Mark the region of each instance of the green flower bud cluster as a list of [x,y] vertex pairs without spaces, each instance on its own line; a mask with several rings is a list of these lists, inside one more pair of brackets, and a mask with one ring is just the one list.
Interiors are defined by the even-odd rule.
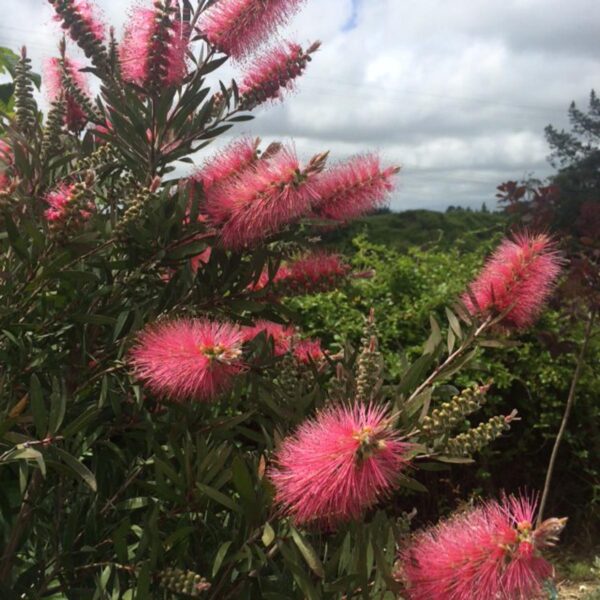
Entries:
[[176,593],[183,594],[193,597],[199,597],[205,591],[210,590],[210,584],[203,577],[196,573],[191,571],[186,571],[176,568],[167,568],[158,574],[159,585],[165,589]]
[[479,426],[448,440],[445,445],[443,451],[452,456],[469,456],[479,451],[501,436],[506,431],[510,429],[510,423],[512,416],[507,417],[499,415],[480,425]]
[[64,212],[64,217],[59,220],[49,224],[50,229],[60,237],[66,236],[70,225],[80,221],[84,213],[90,210],[92,199],[92,195],[90,185],[94,178],[89,177],[84,181],[75,183],[72,188],[69,201],[65,207]]
[[127,236],[127,228],[133,223],[139,219],[143,212],[146,206],[155,195],[147,188],[143,188],[134,195],[129,206],[118,223],[115,229],[115,233],[116,237],[122,240],[125,240]]
[[42,144],[42,150],[43,160],[47,160],[52,154],[57,154],[60,150],[60,136],[64,122],[66,111],[66,105],[62,97],[53,102],[49,111],[43,133]]
[[476,385],[470,388],[463,390],[460,394],[453,396],[449,402],[444,402],[439,408],[432,411],[430,415],[425,417],[422,424],[421,429],[424,434],[432,437],[436,437],[450,431],[455,427],[463,422],[465,417],[479,409],[485,402],[485,396],[491,384],[483,386]]
[[382,356],[378,349],[377,334],[373,313],[367,320],[362,341],[362,349],[357,361],[356,386],[356,400],[359,402],[368,402],[373,398],[380,386],[381,373],[382,369]]
[[20,57],[15,66],[14,88],[15,102],[15,112],[17,124],[22,131],[26,131],[35,127],[37,120],[37,115],[38,107],[33,95],[33,82],[31,74],[31,61],[27,56],[25,47],[23,48]]
[[278,367],[278,374],[275,381],[287,398],[296,396],[299,383],[300,376],[297,362],[291,353],[287,353],[279,364]]
[[61,59],[60,65],[61,69],[61,83],[66,93],[74,99],[77,104],[84,112],[87,119],[92,122],[98,122],[100,117],[87,96],[74,81],[67,69],[65,68],[64,59]]
[[106,143],[100,146],[89,155],[78,161],[75,170],[78,171],[86,171],[90,170],[94,171],[101,170],[111,165],[119,163],[119,158],[115,150],[111,144]]

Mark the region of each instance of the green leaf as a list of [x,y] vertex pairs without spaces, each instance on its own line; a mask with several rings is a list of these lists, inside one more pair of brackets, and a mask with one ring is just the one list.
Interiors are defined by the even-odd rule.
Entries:
[[53,450],[61,460],[75,475],[83,480],[83,482],[87,484],[93,492],[97,492],[97,483],[94,474],[89,469],[73,456],[61,448],[54,446]]
[[473,359],[477,353],[478,348],[474,348],[474,349],[457,358],[450,364],[445,368],[441,370],[436,378],[436,381],[447,378],[451,376],[462,369],[465,365]]
[[232,482],[237,491],[240,495],[245,504],[255,504],[256,498],[254,491],[254,484],[247,466],[239,456],[235,456],[232,463]]
[[44,458],[41,452],[33,448],[26,448],[13,448],[14,452],[8,452],[6,459],[2,462],[11,462],[19,460],[35,460],[43,476],[46,476],[46,466]]
[[311,544],[292,526],[291,531],[293,540],[308,565],[311,569],[318,577],[323,578],[325,577],[325,572],[323,564]]
[[51,401],[48,431],[50,435],[56,434],[60,428],[63,422],[66,410],[66,394],[58,384],[51,394]]
[[72,422],[65,426],[62,435],[67,438],[75,435],[81,431],[99,415],[100,411],[94,406],[90,406]]
[[275,532],[269,522],[267,522],[264,527],[262,536],[261,540],[265,547],[270,546],[274,540],[276,536]]
[[431,333],[424,347],[423,352],[425,354],[432,354],[435,352],[442,340],[442,337],[440,327],[437,321],[433,315],[430,316]]
[[30,398],[34,423],[38,437],[42,439],[45,437],[48,430],[48,416],[43,397],[43,391],[39,379],[34,373],[30,380]]
[[196,483],[196,487],[203,493],[210,498],[228,509],[241,514],[242,510],[241,507],[228,496],[217,490],[207,485],[200,483]]
[[409,477],[405,475],[400,475],[398,479],[400,485],[414,491],[422,493],[429,493],[428,489],[422,484],[414,479]]
[[449,323],[451,329],[455,334],[457,339],[461,340],[463,337],[462,329],[459,321],[456,315],[446,306],[445,310]]
[[213,579],[219,571],[224,560],[227,554],[228,550],[232,543],[232,541],[227,541],[220,546],[215,558],[213,565],[212,572]]
[[113,332],[113,336],[112,339],[114,343],[119,337],[128,319],[130,312],[129,310],[123,310],[117,318]]
[[469,458],[462,457],[442,456],[436,456],[435,459],[443,463],[454,464],[471,464],[475,462],[473,459]]

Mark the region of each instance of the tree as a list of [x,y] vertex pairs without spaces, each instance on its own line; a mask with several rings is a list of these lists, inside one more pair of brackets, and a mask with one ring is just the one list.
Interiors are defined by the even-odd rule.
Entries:
[[571,129],[558,131],[554,126],[548,125],[545,130],[546,138],[551,148],[550,161],[558,172],[550,178],[549,186],[534,180],[525,183],[507,182],[499,186],[497,197],[507,204],[506,210],[515,217],[516,224],[551,231],[560,239],[563,252],[568,261],[568,272],[563,285],[561,297],[565,309],[572,318],[585,320],[584,332],[575,361],[571,384],[564,412],[551,454],[539,514],[541,520],[550,492],[550,488],[559,450],[575,402],[578,383],[586,363],[586,356],[590,341],[595,334],[597,314],[600,309],[600,100],[592,89],[587,112],[582,112],[573,101],[568,111]]

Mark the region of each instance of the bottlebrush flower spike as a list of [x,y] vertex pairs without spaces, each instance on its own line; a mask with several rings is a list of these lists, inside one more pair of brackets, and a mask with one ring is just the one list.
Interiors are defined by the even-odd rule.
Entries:
[[293,345],[293,352],[294,356],[299,363],[306,365],[310,364],[311,362],[318,363],[324,359],[324,352],[319,339],[306,339],[298,342]]
[[220,0],[203,14],[199,27],[201,32],[210,44],[214,45],[218,50],[236,59],[243,58],[252,52],[266,40],[277,28],[286,23],[290,16],[296,12],[303,0]]
[[553,285],[561,269],[562,260],[557,252],[551,239],[545,234],[537,234],[522,233],[511,239],[505,239],[487,262],[480,274],[470,286],[470,292],[463,295],[462,300],[471,314],[486,313],[501,314],[506,313],[502,320],[505,325],[522,328],[532,324],[552,291]]
[[219,231],[221,244],[228,249],[239,250],[257,243],[271,235],[279,232],[287,225],[296,221],[308,212],[315,197],[312,183],[315,169],[320,168],[320,164],[314,160],[303,171],[295,154],[291,149],[282,149],[270,158],[260,160],[227,183],[218,187],[207,196],[206,211],[210,221]]
[[317,217],[340,221],[348,220],[362,216],[381,206],[385,203],[388,194],[393,188],[392,177],[399,171],[398,167],[381,168],[379,156],[370,154],[352,158],[346,162],[338,164],[324,172],[316,179],[315,184],[316,191],[319,197],[315,203],[313,210]]
[[130,361],[135,375],[143,381],[153,393],[173,401],[193,400],[206,402],[213,400],[221,393],[229,389],[235,376],[243,370],[244,366],[241,358],[243,338],[241,330],[232,324],[213,322],[206,320],[176,320],[148,327],[139,336],[136,344],[130,353]]
[[98,42],[103,42],[105,39],[105,29],[104,25],[97,17],[94,9],[88,0],[48,0],[54,5],[56,12],[55,20],[60,21],[63,28],[69,31],[73,40],[77,42],[81,36],[89,36]]
[[120,47],[119,54],[122,75],[125,80],[146,89],[154,87],[179,85],[187,74],[186,55],[189,43],[189,27],[178,17],[179,7],[177,3],[172,7],[170,1],[163,4],[158,2],[152,9],[143,6],[135,8]]
[[292,339],[296,332],[294,328],[264,320],[260,320],[253,326],[244,328],[244,341],[249,342],[256,338],[259,334],[264,333],[267,339],[272,339],[273,343],[273,352],[275,357],[283,356],[290,350],[292,343]]
[[294,80],[302,74],[311,58],[311,54],[317,51],[320,46],[320,42],[316,42],[308,48],[306,52],[297,44],[289,42],[283,46],[274,48],[270,50],[248,69],[239,88],[240,96],[239,109],[244,110],[250,110],[267,101],[280,98],[282,90],[292,88]]
[[44,211],[45,218],[50,222],[61,222],[66,220],[70,216],[78,216],[83,219],[89,218],[94,207],[88,202],[86,208],[80,207],[80,201],[82,198],[82,191],[86,188],[81,184],[71,184],[61,183],[57,188],[49,192],[45,198],[49,208]]
[[215,187],[230,181],[232,177],[240,174],[250,166],[257,158],[260,139],[242,138],[234,141],[205,162],[201,169],[192,176],[194,181],[202,184],[204,193],[207,197]]
[[[343,262],[339,255],[322,252],[318,252],[298,259],[280,267],[270,283],[271,287],[269,291],[275,295],[307,294],[321,292],[336,288],[345,279],[350,275],[350,266]],[[257,283],[249,288],[254,291],[258,291],[269,286],[268,272],[264,272]]]
[[[90,94],[85,75],[80,71],[82,64],[65,57],[65,59],[53,58],[48,59],[44,66],[44,83],[46,87],[49,102],[53,102],[63,96],[66,105],[65,124],[70,131],[81,131],[88,121],[86,110],[76,96],[77,94],[82,98],[89,98]],[[77,91],[76,95],[72,94],[65,88],[64,81],[65,72]]]
[[471,600],[475,598],[506,600],[527,600],[539,597],[544,581],[552,577],[553,568],[540,554],[540,550],[549,545],[548,537],[539,536],[538,531],[551,531],[552,541],[556,538],[566,523],[566,519],[549,519],[535,532],[533,526],[536,503],[530,498],[509,496],[498,502],[490,502],[454,516],[430,529],[416,535],[408,547],[400,552],[400,575],[407,587],[405,594],[408,600]]
[[385,407],[361,404],[350,407],[340,406],[329,408],[302,424],[294,434],[284,440],[275,457],[275,465],[270,471],[270,477],[276,489],[276,502],[299,524],[315,523],[329,527],[334,527],[342,522],[358,518],[364,510],[374,505],[394,488],[398,474],[406,466],[408,445],[400,441]]

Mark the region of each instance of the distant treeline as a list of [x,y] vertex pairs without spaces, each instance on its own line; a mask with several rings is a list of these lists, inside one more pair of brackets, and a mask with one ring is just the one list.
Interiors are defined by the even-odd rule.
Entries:
[[439,250],[454,247],[467,251],[475,249],[481,241],[488,239],[491,233],[503,230],[507,221],[503,213],[449,207],[445,213],[428,210],[412,210],[401,212],[393,212],[388,209],[383,209],[374,214],[355,221],[343,228],[326,233],[323,237],[325,244],[338,247],[342,251],[349,251],[352,246],[352,239],[362,233],[371,242],[384,245],[398,251],[404,251],[413,246],[436,246]]

